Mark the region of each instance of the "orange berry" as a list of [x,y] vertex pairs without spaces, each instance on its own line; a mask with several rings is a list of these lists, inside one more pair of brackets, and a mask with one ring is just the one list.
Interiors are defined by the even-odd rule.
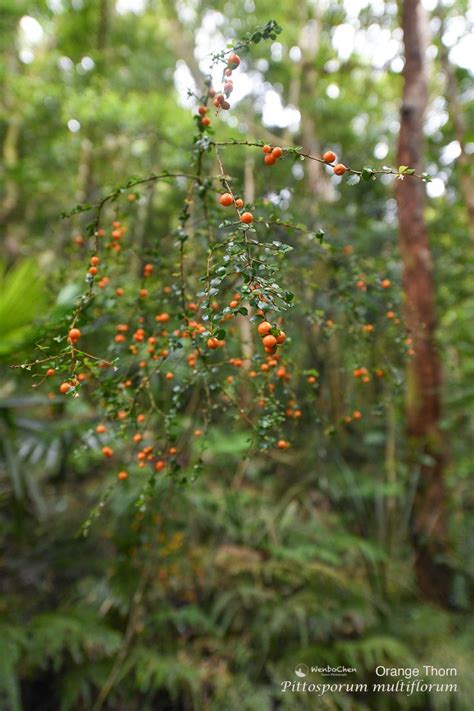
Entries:
[[323,155],[323,159],[326,163],[330,164],[335,162],[337,158],[336,154],[332,151],[326,151]]
[[203,106],[199,106],[198,111],[198,113],[202,116],[204,116],[207,112],[208,111],[207,107]]
[[93,266],[89,268],[88,272],[93,276],[97,275],[98,270],[97,269],[97,268]]
[[109,458],[113,456],[113,451],[110,447],[106,446],[102,448],[102,454],[107,458]]
[[69,330],[68,337],[71,343],[72,342],[76,342],[81,337],[81,333],[79,329],[77,328],[72,328]]
[[97,266],[99,264],[100,260],[98,256],[93,256],[90,260],[90,264],[93,266]]
[[236,300],[232,300],[229,304],[230,307],[236,309],[238,305],[240,303]]
[[277,344],[280,345],[285,342],[286,339],[286,335],[284,331],[280,331],[280,332],[276,339]]
[[155,470],[157,471],[161,471],[163,470],[165,466],[165,462],[162,460],[158,460],[155,465]]
[[362,417],[362,415],[360,411],[356,410],[352,413],[352,418],[356,420],[360,420]]
[[96,428],[96,433],[101,434],[105,433],[106,431],[106,426],[102,424],[99,424]]
[[68,392],[72,387],[72,384],[68,382],[64,382],[60,385],[59,389],[62,394],[64,394]]
[[384,289],[386,289],[390,287],[391,285],[391,281],[388,279],[383,279],[381,282],[381,287]]
[[218,339],[214,337],[210,337],[207,341],[207,346],[208,348],[213,350],[218,348],[219,347],[219,343]]
[[168,380],[172,380],[174,378],[174,374],[171,372],[167,372],[165,376],[166,379]]
[[395,317],[395,313],[392,311],[387,311],[386,315],[387,319],[391,320],[392,319]]
[[282,439],[277,442],[277,447],[280,449],[286,449],[290,446],[288,442]]
[[267,154],[269,155],[265,155],[264,160],[265,165],[272,165],[276,163],[276,157],[272,154]]
[[241,215],[240,220],[241,222],[245,224],[250,224],[252,223],[254,218],[253,217],[252,213],[248,212],[245,212]]
[[53,376],[55,374],[55,370],[54,368],[50,368],[46,371],[46,375],[49,376]]
[[143,437],[140,433],[136,433],[133,437],[133,441],[136,443],[140,443],[142,441]]
[[233,203],[233,198],[231,194],[229,193],[225,193],[220,196],[219,201],[221,205],[226,207],[232,205]]
[[273,335],[269,334],[265,336],[264,336],[262,340],[264,347],[272,350],[277,343],[277,339]]
[[283,151],[281,147],[277,146],[278,147],[273,148],[272,153],[273,156],[277,159],[281,157],[283,153]]
[[258,326],[257,330],[259,334],[259,335],[264,336],[268,334],[272,328],[272,324],[267,321],[262,321]]
[[307,382],[310,384],[314,384],[316,381],[316,377],[311,375],[307,377]]
[[122,481],[126,480],[128,477],[128,473],[125,471],[121,471],[117,474],[117,478]]
[[211,123],[211,119],[210,121],[209,117],[205,116],[202,120],[202,125],[206,127],[208,127]]
[[141,298],[145,298],[148,297],[149,293],[147,289],[143,288],[139,290],[139,295]]
[[120,296],[119,297],[124,295],[124,289],[120,287],[118,288],[117,288],[115,292],[116,296]]
[[240,57],[235,53],[231,53],[228,59],[228,66],[230,69],[234,69],[238,67],[240,64]]
[[244,205],[244,201],[240,198],[239,198],[235,200],[235,204],[237,208],[241,209]]
[[202,430],[198,429],[197,428],[194,432],[194,436],[198,437],[202,436],[203,433]]
[[171,447],[169,450],[169,454],[173,456],[177,454],[177,450],[176,447]]
[[266,144],[267,145],[264,145],[262,149],[263,153],[268,154],[272,152],[272,150],[271,146]]
[[339,176],[340,176],[344,175],[347,170],[347,168],[344,164],[340,163],[334,167],[334,173]]

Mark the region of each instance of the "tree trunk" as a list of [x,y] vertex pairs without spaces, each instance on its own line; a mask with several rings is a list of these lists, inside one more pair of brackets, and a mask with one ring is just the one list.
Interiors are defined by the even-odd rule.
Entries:
[[[440,46],[440,54],[441,62],[445,76],[446,86],[446,99],[449,113],[454,129],[455,137],[459,144],[460,148],[460,154],[457,163],[460,187],[466,207],[467,221],[470,237],[474,241],[474,184],[470,172],[472,161],[466,150],[466,129],[464,111],[459,99],[458,83],[454,69],[450,62],[448,50],[441,41]],[[441,19],[440,34],[442,37],[444,30],[444,19],[441,13]]]
[[[451,576],[447,562],[448,544],[443,442],[439,427],[441,370],[435,342],[435,296],[432,263],[423,211],[424,187],[420,180],[407,177],[397,184],[396,194],[399,218],[399,240],[402,263],[407,328],[413,341],[414,354],[408,367],[407,427],[410,444],[416,457],[418,480],[412,515],[412,534],[415,551],[415,573],[419,590],[428,598],[447,606],[450,598]],[[402,18],[405,52],[404,84],[398,152],[398,163],[422,172],[423,121],[428,99],[424,38],[425,20],[420,0],[403,0]]]

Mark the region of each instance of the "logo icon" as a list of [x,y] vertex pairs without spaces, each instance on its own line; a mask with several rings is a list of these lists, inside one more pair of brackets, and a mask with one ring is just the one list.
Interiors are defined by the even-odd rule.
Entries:
[[300,678],[304,678],[308,674],[309,670],[308,666],[304,664],[300,664],[296,666],[295,671],[295,675],[299,677]]

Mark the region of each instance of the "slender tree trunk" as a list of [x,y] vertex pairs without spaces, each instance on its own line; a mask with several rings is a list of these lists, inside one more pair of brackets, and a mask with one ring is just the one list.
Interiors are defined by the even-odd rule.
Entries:
[[[455,136],[460,146],[460,154],[457,163],[461,192],[465,203],[466,209],[467,220],[470,237],[474,241],[474,183],[471,176],[470,169],[472,162],[466,150],[466,129],[464,113],[458,97],[459,93],[458,88],[458,83],[454,69],[449,59],[448,49],[441,43],[440,56],[446,83],[446,98],[449,112],[454,129]],[[444,31],[444,24],[442,19],[440,30],[441,36]]]
[[[302,51],[302,60],[298,66],[299,78],[295,79],[292,88],[292,100],[294,101],[298,98],[302,110],[301,125],[302,143],[306,151],[313,155],[320,155],[322,151],[320,143],[317,137],[317,129],[312,101],[318,84],[318,73],[316,69],[316,59],[321,33],[321,23],[318,12],[315,10],[315,16],[310,19],[300,34],[299,45]],[[309,206],[309,214],[316,214],[318,210],[318,201],[333,202],[336,196],[334,188],[327,176],[323,165],[316,161],[309,160],[305,164],[310,192],[313,198]]]
[[[424,199],[424,187],[421,181],[409,178],[397,183],[396,194],[399,218],[399,240],[402,263],[407,327],[413,340],[414,353],[408,371],[407,426],[409,439],[416,457],[416,465],[419,476],[412,517],[412,533],[415,550],[415,574],[419,589],[428,598],[445,605],[449,604],[451,576],[446,560],[448,544],[443,442],[439,427],[441,370],[435,340],[435,295],[432,263],[423,211]],[[424,37],[425,22],[420,0],[403,0],[402,19],[405,50],[404,84],[398,152],[398,164],[410,166],[420,172],[422,168],[423,120],[428,98]]]
[[97,35],[97,50],[102,53],[106,48],[109,30],[110,15],[109,0],[100,0],[99,7],[99,19]]

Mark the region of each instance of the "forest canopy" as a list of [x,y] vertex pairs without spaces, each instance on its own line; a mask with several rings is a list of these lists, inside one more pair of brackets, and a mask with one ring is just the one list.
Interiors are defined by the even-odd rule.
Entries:
[[472,250],[474,235],[473,4],[467,0],[329,1],[276,6],[263,0],[228,3],[155,0],[4,0],[0,9],[0,142],[3,160],[0,170],[0,479],[1,489],[0,708],[9,711],[119,711],[227,709],[470,710],[474,691],[472,640],[472,494],[474,370]]

